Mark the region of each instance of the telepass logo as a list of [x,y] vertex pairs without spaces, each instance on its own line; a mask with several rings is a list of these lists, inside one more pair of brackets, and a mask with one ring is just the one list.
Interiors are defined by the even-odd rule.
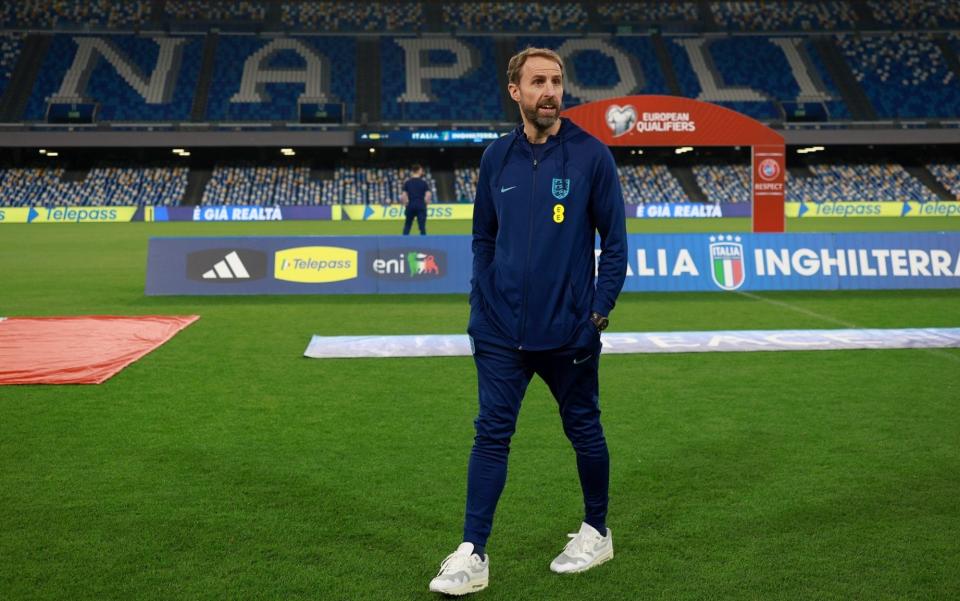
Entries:
[[744,261],[744,254],[740,236],[724,235],[710,236],[710,254],[712,279],[717,286],[725,290],[737,290],[743,283],[745,278]]

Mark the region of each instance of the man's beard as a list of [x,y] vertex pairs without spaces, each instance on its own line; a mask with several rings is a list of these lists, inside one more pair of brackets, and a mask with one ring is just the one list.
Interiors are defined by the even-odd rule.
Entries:
[[[563,106],[558,103],[545,102],[530,108],[524,108],[523,112],[528,122],[532,124],[537,130],[544,131],[550,129],[559,119],[560,110]],[[539,109],[546,106],[554,107],[557,111],[549,116],[540,116]]]

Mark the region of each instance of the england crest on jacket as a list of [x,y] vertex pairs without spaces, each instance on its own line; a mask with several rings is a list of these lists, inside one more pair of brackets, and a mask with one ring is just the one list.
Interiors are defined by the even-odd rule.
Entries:
[[744,254],[740,236],[724,235],[710,236],[710,247],[711,273],[714,283],[723,290],[736,290],[744,283]]
[[555,198],[559,200],[562,200],[567,197],[570,187],[570,179],[552,178],[552,193]]

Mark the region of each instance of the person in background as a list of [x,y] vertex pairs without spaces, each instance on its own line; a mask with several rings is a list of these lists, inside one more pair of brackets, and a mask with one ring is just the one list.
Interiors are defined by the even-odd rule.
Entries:
[[404,183],[401,198],[405,208],[405,224],[403,230],[403,235],[409,235],[413,220],[417,220],[418,227],[421,235],[426,235],[426,229],[427,207],[432,199],[432,194],[427,183],[423,178],[424,173],[423,166],[414,163],[411,167],[411,177]]

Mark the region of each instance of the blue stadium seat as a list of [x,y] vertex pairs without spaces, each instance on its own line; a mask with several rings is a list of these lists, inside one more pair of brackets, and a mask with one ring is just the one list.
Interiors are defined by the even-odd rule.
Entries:
[[[173,36],[183,40],[179,74],[167,89],[171,93],[169,99],[157,98],[158,102],[148,102],[128,80],[130,73],[122,74],[112,64],[95,53],[96,66],[91,70],[86,88],[78,90],[83,97],[71,101],[90,101],[99,103],[98,119],[106,121],[126,120],[139,121],[188,120],[198,77],[203,40],[196,36]],[[78,51],[76,39],[97,39],[112,46],[123,59],[130,62],[137,77],[149,82],[157,63],[160,47],[153,38],[130,35],[71,36],[57,34],[52,41],[29,100],[24,120],[41,121],[46,118],[48,99],[58,93],[64,80],[79,87],[83,79],[70,77],[70,68]],[[152,92],[163,89],[158,81],[149,87]]]
[[[302,95],[307,102],[312,98],[302,81],[302,75],[295,72],[308,69],[311,80],[318,83],[329,81],[329,91],[337,102],[344,103],[344,120],[352,120],[355,100],[356,56],[355,38],[326,36],[275,38],[271,39],[249,36],[225,35],[220,37],[213,77],[211,84],[207,115],[210,120],[265,121],[287,121],[294,122],[298,120],[298,102]],[[261,84],[264,95],[249,97],[239,97],[243,75],[249,58],[268,45],[278,43],[305,48],[319,59],[319,71],[310,68],[299,50],[291,48],[277,48],[261,67],[279,71],[277,78],[282,81]]]
[[468,2],[464,3],[447,3],[443,5],[443,15],[445,24],[452,29],[481,32],[569,32],[585,30],[588,17],[586,10],[580,2],[542,4],[534,2]]
[[939,163],[931,163],[926,165],[927,168],[936,178],[951,194],[953,200],[960,201],[960,165],[953,163],[937,162]]
[[917,28],[924,29],[939,29],[960,27],[960,7],[954,0],[868,0],[867,4],[878,22],[893,29]]
[[309,0],[284,2],[281,6],[281,21],[285,27],[296,30],[340,32],[346,31],[369,32],[392,31],[418,31],[423,22],[423,6],[421,2],[340,2]]
[[[781,39],[786,42],[789,38],[772,38],[764,36],[727,36],[713,39],[706,46],[712,65],[708,62],[701,67],[712,71],[718,76],[720,85],[739,89],[729,91],[729,99],[700,98],[760,119],[779,119],[783,117],[777,103],[798,101],[801,90],[783,48],[774,42]],[[812,80],[823,83],[819,91],[833,118],[846,118],[850,115],[842,101],[838,89],[825,70],[821,60],[809,40],[803,40],[801,47],[809,61],[801,67]],[[703,90],[691,63],[690,55],[682,46],[684,38],[671,38],[667,43],[683,95],[692,98],[699,98]]]
[[873,35],[854,36],[841,34],[837,36],[837,44],[845,56],[856,78],[881,118],[955,117],[960,114],[960,79],[949,67],[940,49],[930,34],[911,34]]
[[[381,116],[384,121],[431,121],[456,120],[469,122],[500,121],[504,119],[496,68],[493,40],[488,37],[471,36],[458,38],[432,38],[381,37],[381,71],[382,75]],[[420,68],[406,72],[406,53],[404,45],[412,52],[428,59],[421,62]],[[429,78],[438,70],[451,74],[457,64],[469,69],[455,78]],[[422,82],[421,95],[414,96]]]
[[809,1],[787,0],[775,2],[754,0],[740,1],[715,1],[710,3],[710,8],[716,23],[725,29],[750,32],[759,31],[815,31],[845,29],[854,29],[857,20],[855,13],[849,2],[833,0],[813,2]]
[[[400,202],[403,183],[410,174],[407,169],[341,166],[336,169],[332,180],[313,180],[309,179],[310,167],[302,165],[282,166],[245,164],[217,165],[203,193],[202,205],[274,205],[391,204]],[[436,183],[427,167],[424,177],[430,186],[434,199],[437,198]]]
[[[593,100],[614,95],[647,94],[667,94],[668,90],[649,36],[619,36],[610,40],[554,37],[529,37],[517,38],[517,50],[532,46],[543,47],[559,51],[567,64],[567,76],[564,93],[564,105],[569,108]],[[610,49],[626,55],[630,70],[635,71],[639,68],[642,72],[634,72],[635,85],[631,87],[614,88],[623,81]],[[592,98],[584,94],[578,95],[578,89],[596,88]]]
[[934,193],[906,171],[901,165],[893,163],[879,164],[814,164],[809,166],[812,177],[792,177],[788,173],[787,186],[787,201],[821,202],[842,201],[933,201],[938,199]]
[[81,182],[65,182],[60,180],[64,172],[64,168],[21,168],[0,170],[0,198],[5,206],[172,206],[180,204],[187,186],[188,172],[187,167],[148,167],[134,168],[104,166],[92,168]]
[[151,10],[150,0],[99,0],[95,3],[88,0],[31,0],[15,2],[11,1],[0,3],[0,22],[5,27],[30,27],[49,28],[64,26],[129,27],[139,25],[146,20]]
[[0,35],[0,98],[5,93],[10,79],[17,64],[22,46],[23,35],[16,33],[9,33],[5,32]]

